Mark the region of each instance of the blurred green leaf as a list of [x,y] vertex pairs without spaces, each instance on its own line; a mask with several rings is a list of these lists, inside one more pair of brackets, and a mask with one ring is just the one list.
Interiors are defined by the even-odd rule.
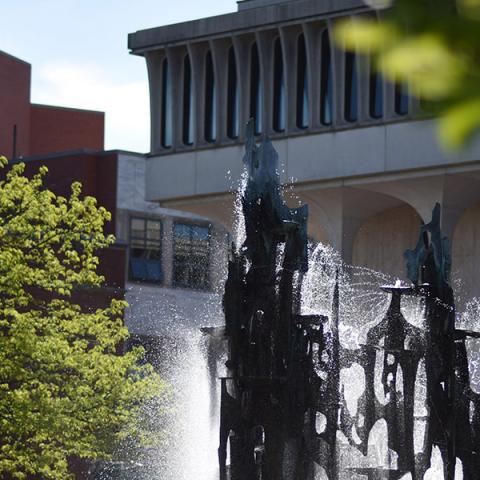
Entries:
[[463,16],[472,19],[476,20],[480,20],[480,0],[457,0],[457,5],[459,13]]
[[405,82],[409,82],[415,95],[429,99],[441,99],[456,91],[459,87],[466,70],[466,65],[463,58],[453,53],[439,36],[432,34],[425,34],[408,39],[385,51],[381,52],[378,59],[380,69],[389,79]]
[[442,143],[448,148],[457,148],[463,145],[467,139],[473,135],[480,124],[480,95],[476,98],[472,99],[468,99],[462,103],[456,104],[452,107],[444,112],[443,116],[439,119],[439,132]]
[[[410,94],[419,98],[422,105],[428,104],[428,114],[438,116],[441,122],[439,130],[442,144],[457,148],[480,127],[479,101],[480,83],[480,0],[396,0],[380,20],[375,19],[355,18],[338,21],[335,27],[334,39],[341,48],[371,56],[374,65],[391,82],[408,84]],[[365,0],[366,4],[374,8],[383,7],[386,1],[380,0]]]
[[361,19],[355,19],[355,21],[349,20],[345,20],[339,21],[334,30],[334,35],[337,42],[348,50],[354,50],[362,53],[383,51],[389,46],[395,44],[399,37],[399,33],[394,26],[386,23],[382,24],[373,20]]

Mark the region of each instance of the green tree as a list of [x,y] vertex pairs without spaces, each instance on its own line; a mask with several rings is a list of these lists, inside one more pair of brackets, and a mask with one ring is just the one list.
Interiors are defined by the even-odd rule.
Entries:
[[341,21],[335,30],[335,38],[340,46],[367,54],[371,54],[378,68],[386,78],[394,82],[408,83],[414,95],[429,103],[429,109],[439,116],[439,132],[442,143],[448,147],[459,147],[480,128],[480,0],[364,0],[375,8],[387,7],[381,21],[365,17],[357,18],[353,21]]
[[[165,395],[166,387],[150,365],[141,365],[142,350],[138,349],[119,355],[119,348],[129,335],[121,319],[126,302],[113,299],[107,308],[89,312],[73,301],[76,288],[100,287],[104,279],[95,272],[99,263],[95,252],[112,244],[114,238],[103,233],[104,223],[110,219],[110,214],[91,197],[82,197],[80,183],[72,184],[70,198],[57,196],[43,186],[47,169],[43,166],[33,178],[24,177],[24,164],[15,164],[0,183],[0,478],[69,479],[68,462],[71,457],[90,459],[110,459],[118,445],[137,439],[144,442],[157,441],[145,418],[145,409],[162,404],[159,400]],[[1,167],[6,167],[6,157],[0,157]]]

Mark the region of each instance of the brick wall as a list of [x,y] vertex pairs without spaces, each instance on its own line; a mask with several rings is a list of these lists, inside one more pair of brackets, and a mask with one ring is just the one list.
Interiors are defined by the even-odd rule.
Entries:
[[31,66],[25,62],[0,51],[0,153],[8,157],[13,157],[13,129],[16,124],[17,130],[16,154],[25,156],[30,154],[29,150],[30,134],[30,88]]
[[104,150],[104,113],[91,111],[32,104],[31,109],[31,122],[30,155],[39,155],[81,149]]

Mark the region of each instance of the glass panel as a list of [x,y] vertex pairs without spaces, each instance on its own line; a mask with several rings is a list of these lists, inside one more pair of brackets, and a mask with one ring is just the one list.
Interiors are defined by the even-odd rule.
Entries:
[[132,249],[142,249],[142,251],[145,247],[145,241],[146,240],[142,239],[131,238],[131,245],[130,245]]
[[304,36],[302,33],[298,38],[297,53],[298,57],[297,58],[297,128],[307,128],[309,125],[309,112],[308,89],[308,75],[307,62],[306,49]]
[[404,84],[396,83],[395,86],[395,112],[399,115],[404,115],[408,114],[408,105],[409,101],[408,90],[408,86]]
[[227,133],[228,137],[234,139],[238,137],[239,133],[239,121],[238,117],[239,111],[239,102],[238,85],[235,54],[233,46],[229,49],[228,70],[228,81],[227,114]]
[[194,225],[190,225],[178,223],[174,225],[175,240],[174,245],[174,284],[181,287],[201,289],[206,289],[209,285],[208,281],[209,275],[209,247],[210,231],[209,227]]
[[158,241],[161,237],[161,225],[160,221],[151,220],[147,220],[147,239],[153,239]]
[[160,262],[151,260],[147,260],[145,263],[146,269],[146,273],[148,280],[156,282],[160,282],[162,279],[161,266]]
[[216,122],[216,88],[212,56],[210,50],[206,57],[205,92],[205,140],[209,142],[215,142],[217,133],[216,131],[217,127]]
[[141,280],[142,279],[146,279],[147,275],[147,272],[145,263],[142,259],[134,258],[130,258],[130,260],[131,274],[132,278]]
[[188,55],[186,55],[184,61],[184,75],[183,98],[183,141],[185,145],[193,145],[194,118],[194,114],[193,110],[194,106],[193,89],[193,83],[190,60]]
[[139,238],[143,239],[145,236],[145,221],[144,219],[132,218],[131,221],[131,237]]
[[262,116],[263,94],[261,83],[260,68],[257,44],[254,42],[251,52],[251,70],[250,89],[251,87],[250,96],[250,115],[254,120],[255,123],[254,128],[255,134],[260,134],[262,131]]
[[174,228],[174,233],[175,237],[181,237],[188,238],[189,240],[190,236],[191,226],[183,224],[177,223],[175,223]]
[[148,219],[136,218],[130,218],[130,278],[136,280],[157,282],[161,281],[161,221]]
[[281,43],[280,39],[278,37],[275,42],[274,65],[274,92],[273,125],[274,131],[281,132],[285,130],[286,117],[285,116],[285,81],[283,59]]
[[192,239],[195,240],[208,240],[209,238],[209,227],[192,226]]
[[161,139],[163,147],[168,148],[172,146],[173,109],[172,100],[172,83],[170,70],[168,61],[166,58],[163,62],[162,75],[162,124]]
[[331,50],[328,30],[325,30],[322,35],[321,79],[321,123],[325,125],[331,125],[333,120],[333,71],[331,57]]
[[381,118],[383,115],[383,81],[382,77],[378,72],[372,71],[370,75],[370,97],[369,102],[370,116],[373,118]]
[[356,61],[356,55],[351,52],[346,52],[345,57],[345,120],[349,122],[356,122],[358,118],[358,83]]
[[145,252],[144,254],[145,258],[152,258],[159,259],[160,257],[160,251],[159,247],[158,242],[147,241],[145,248]]

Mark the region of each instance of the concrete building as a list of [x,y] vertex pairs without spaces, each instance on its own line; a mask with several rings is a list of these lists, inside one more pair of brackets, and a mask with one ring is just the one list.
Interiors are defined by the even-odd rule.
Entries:
[[415,245],[420,221],[429,221],[434,202],[441,203],[443,231],[452,240],[453,272],[463,280],[462,291],[466,299],[479,294],[480,248],[480,143],[472,144],[460,152],[445,152],[437,145],[433,121],[422,114],[419,103],[404,87],[386,82],[373,68],[368,57],[342,51],[331,42],[332,27],[339,18],[353,21],[362,16],[381,17],[381,11],[374,11],[359,0],[242,0],[234,13],[130,33],[129,46],[131,53],[145,57],[150,87],[151,113],[151,151],[146,163],[146,199],[169,208],[180,209],[207,217],[231,231],[233,204],[232,191],[242,171],[241,161],[246,120],[253,116],[257,133],[270,135],[282,161],[281,176],[295,202],[307,202],[310,208],[310,237],[333,245],[347,262],[380,270],[402,277],[404,271],[403,250]]

